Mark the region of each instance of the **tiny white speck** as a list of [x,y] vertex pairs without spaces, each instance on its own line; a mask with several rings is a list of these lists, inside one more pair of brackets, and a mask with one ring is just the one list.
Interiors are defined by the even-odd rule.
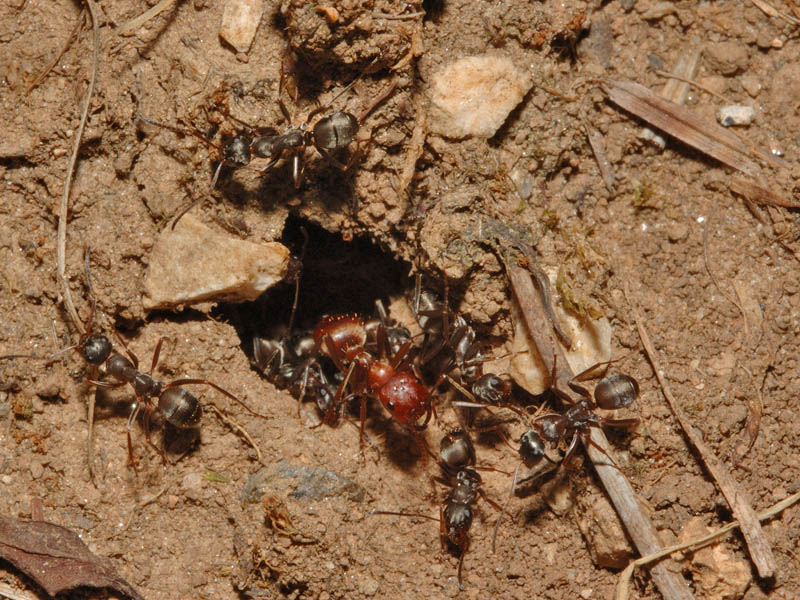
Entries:
[[642,223],[641,225],[641,229],[643,232],[647,231],[648,227],[646,223]]
[[699,223],[703,223],[705,222],[705,218],[704,216],[700,216],[697,218],[697,222]]

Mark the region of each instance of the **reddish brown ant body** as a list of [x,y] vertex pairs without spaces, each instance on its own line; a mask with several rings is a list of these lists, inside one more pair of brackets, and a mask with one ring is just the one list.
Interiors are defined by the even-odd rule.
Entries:
[[[368,397],[377,398],[395,419],[411,431],[421,450],[423,461],[427,466],[427,447],[419,432],[425,428],[433,413],[433,408],[428,390],[413,371],[407,360],[412,346],[411,341],[404,342],[395,353],[384,324],[369,329],[363,320],[354,315],[338,315],[324,318],[314,330],[314,336],[319,352],[330,358],[345,376],[337,392],[334,403],[339,405],[346,390],[361,397],[361,407],[360,412],[362,439],[366,420],[366,401]],[[377,356],[369,352],[368,348],[377,349]],[[425,416],[424,423],[418,423]]]

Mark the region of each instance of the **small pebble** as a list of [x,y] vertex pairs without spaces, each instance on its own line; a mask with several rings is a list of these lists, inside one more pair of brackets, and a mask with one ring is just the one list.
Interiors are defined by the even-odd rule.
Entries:
[[721,107],[718,111],[717,118],[722,125],[727,127],[732,126],[740,126],[749,125],[753,120],[755,116],[755,111],[752,107],[741,105],[732,105]]
[[704,53],[704,57],[709,66],[714,70],[724,75],[732,75],[739,71],[744,71],[748,63],[749,54],[745,46],[737,42],[731,41],[728,41],[710,45]]
[[248,52],[255,37],[264,9],[264,0],[227,0],[223,12],[222,21],[218,35],[240,53]]
[[502,126],[509,114],[521,101],[532,85],[530,74],[516,68],[510,58],[493,54],[462,58],[446,66],[435,74],[429,93],[431,101],[430,126],[432,131],[449,138],[462,138],[470,136],[489,138]]
[[254,243],[216,232],[188,213],[179,222],[173,231],[167,226],[152,248],[144,281],[143,307],[147,310],[218,301],[238,302],[255,300],[264,291],[284,278],[288,270],[289,250],[280,243]]
[[31,475],[33,479],[37,479],[41,478],[44,472],[44,467],[40,462],[36,461],[32,461],[29,467]]
[[0,479],[1,480],[3,484],[7,485],[11,483],[12,483],[13,479],[10,475],[3,475]]
[[684,239],[688,236],[689,230],[688,226],[684,223],[677,223],[669,227],[667,234],[670,241],[674,243],[678,242]]

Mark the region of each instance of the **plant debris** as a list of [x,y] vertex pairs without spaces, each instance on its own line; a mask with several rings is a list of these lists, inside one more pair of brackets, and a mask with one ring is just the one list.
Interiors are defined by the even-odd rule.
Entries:
[[0,516],[0,557],[10,562],[53,596],[60,593],[82,587],[111,588],[135,600],[145,600],[131,585],[119,576],[110,560],[93,554],[77,534],[56,524],[42,521],[29,521]]

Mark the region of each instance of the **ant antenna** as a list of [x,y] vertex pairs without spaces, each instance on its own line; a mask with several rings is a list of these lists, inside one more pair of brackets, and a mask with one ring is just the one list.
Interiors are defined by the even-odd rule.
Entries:
[[294,278],[295,280],[295,292],[288,327],[287,338],[290,338],[293,327],[295,315],[299,300],[300,281],[302,274],[302,268],[306,249],[309,242],[309,235],[305,227],[300,226],[300,230],[304,239],[298,262],[298,267]]

